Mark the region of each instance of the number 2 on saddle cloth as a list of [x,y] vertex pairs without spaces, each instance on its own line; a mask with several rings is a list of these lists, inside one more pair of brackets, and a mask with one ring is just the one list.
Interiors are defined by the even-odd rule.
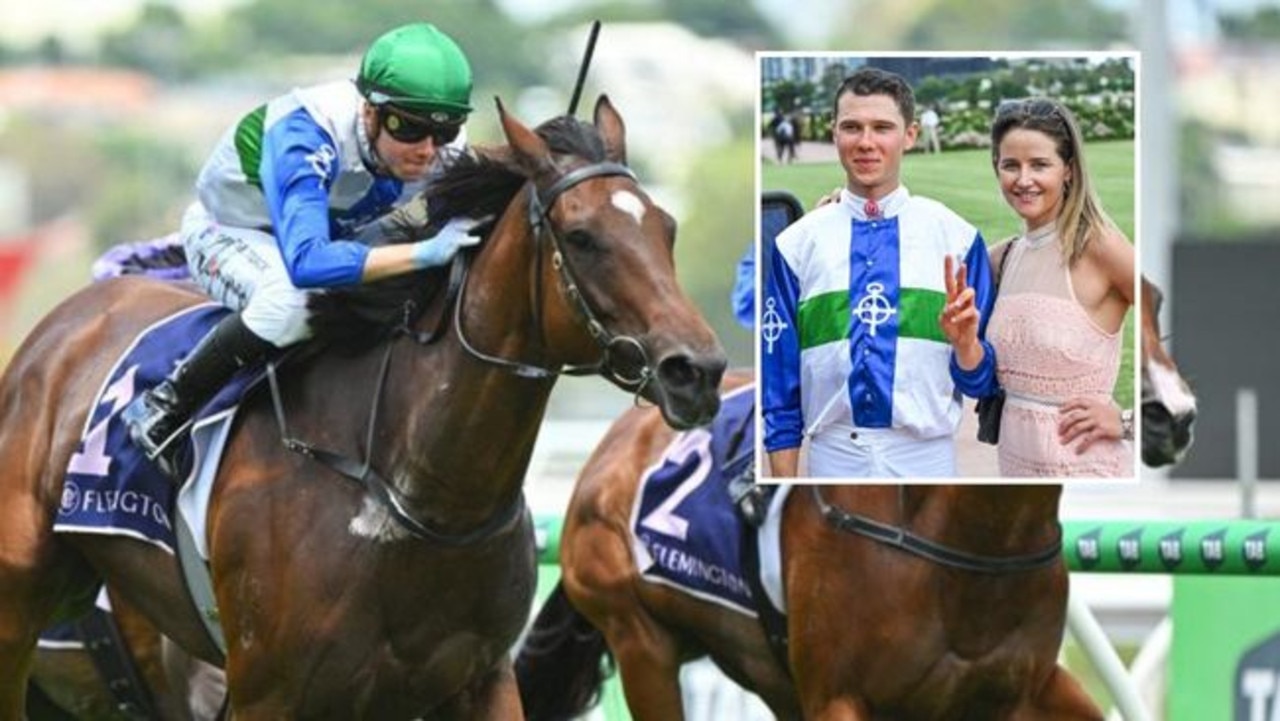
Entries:
[[730,481],[752,471],[754,454],[754,383],[733,390],[723,397],[720,411],[709,428],[698,428],[678,434],[659,461],[649,468],[641,480],[632,519],[634,556],[642,574],[648,579],[680,588],[696,596],[754,616],[751,586],[744,578],[741,559],[745,527],[730,493]]

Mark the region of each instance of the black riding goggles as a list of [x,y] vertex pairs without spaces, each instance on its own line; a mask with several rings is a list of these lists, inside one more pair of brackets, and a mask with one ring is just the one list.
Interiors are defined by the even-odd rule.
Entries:
[[395,140],[401,143],[410,144],[419,143],[430,136],[436,146],[448,144],[457,138],[461,128],[461,124],[442,124],[433,122],[384,105],[378,108],[379,121],[382,128]]

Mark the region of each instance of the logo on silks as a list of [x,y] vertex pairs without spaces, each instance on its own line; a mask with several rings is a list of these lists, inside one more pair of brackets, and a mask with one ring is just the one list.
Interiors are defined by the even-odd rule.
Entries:
[[319,177],[321,190],[324,186],[324,183],[331,172],[333,163],[337,159],[337,154],[335,150],[331,145],[325,144],[306,156],[305,159]]
[[762,336],[767,343],[766,353],[772,354],[774,343],[780,338],[783,332],[789,327],[776,309],[777,300],[771,297],[766,300],[766,309],[762,315],[760,331]]
[[876,336],[878,326],[889,321],[897,311],[884,295],[884,284],[877,282],[871,282],[866,287],[867,294],[862,297],[852,311],[852,315],[861,322],[869,326],[869,332],[872,337]]
[[1280,631],[1277,631],[1242,655],[1235,671],[1232,718],[1236,721],[1269,721],[1280,717]]

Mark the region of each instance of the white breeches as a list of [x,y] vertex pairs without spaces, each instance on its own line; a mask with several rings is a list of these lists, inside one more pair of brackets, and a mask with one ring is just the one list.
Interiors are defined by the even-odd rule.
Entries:
[[245,325],[257,335],[281,348],[310,337],[309,314],[307,307],[308,292],[294,287],[286,270],[276,239],[269,233],[257,229],[225,226],[215,222],[198,201],[186,211],[181,224],[181,233],[192,277],[211,297],[232,309],[240,312]]
[[955,477],[956,473],[955,441],[952,436],[923,440],[895,431],[884,429],[858,430],[856,439],[844,432],[824,432],[810,438],[808,461],[808,477],[815,477],[858,479],[921,478]]

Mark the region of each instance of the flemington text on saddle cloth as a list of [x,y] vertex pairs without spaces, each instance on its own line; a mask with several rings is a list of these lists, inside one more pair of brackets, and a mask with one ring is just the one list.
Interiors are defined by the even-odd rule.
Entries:
[[[53,531],[131,536],[157,545],[172,553],[176,545],[172,517],[177,488],[129,439],[128,430],[120,420],[120,413],[143,390],[159,383],[201,337],[229,311],[221,305],[208,303],[186,308],[149,326],[137,337],[116,362],[97,395],[81,435],[81,439],[69,462],[59,510]],[[238,403],[252,376],[240,374],[197,415],[197,424],[203,418],[228,413]]]
[[728,481],[746,470],[751,461],[754,447],[754,383],[725,394],[720,411],[709,428],[697,428],[678,434],[659,459],[641,478],[630,520],[633,532],[633,557],[646,580],[673,586],[687,593],[751,616],[756,616],[750,584],[745,578],[741,559],[744,538],[754,538],[754,529],[746,529],[728,493]]

